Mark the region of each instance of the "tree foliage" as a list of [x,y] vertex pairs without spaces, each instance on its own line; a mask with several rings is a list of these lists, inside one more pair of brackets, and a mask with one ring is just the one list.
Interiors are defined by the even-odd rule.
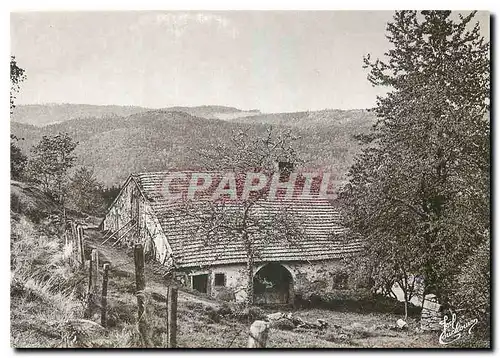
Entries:
[[368,78],[373,85],[387,87],[387,96],[378,97],[375,112],[379,120],[371,132],[365,139],[366,146],[349,173],[349,181],[340,194],[346,225],[352,234],[364,237],[366,245],[362,260],[369,262],[370,273],[380,287],[400,281],[407,290],[411,288],[412,280],[407,278],[419,276],[425,280],[425,292],[435,293],[444,305],[449,304],[458,286],[458,279],[464,263],[470,258],[476,248],[489,242],[490,208],[489,193],[490,150],[489,143],[489,44],[480,36],[478,24],[473,25],[474,12],[453,21],[450,11],[397,11],[387,27],[387,37],[392,47],[386,54],[386,59],[372,61],[369,55],[364,59],[366,68],[370,70]]
[[90,214],[101,214],[105,207],[105,202],[103,196],[104,190],[102,184],[97,181],[93,170],[85,167],[80,167],[73,175],[70,180],[68,190],[68,195],[69,203],[77,210]]
[[18,140],[16,136],[11,135],[10,150],[10,160],[11,178],[17,180],[21,178],[24,172],[26,165],[27,161],[27,157],[17,145],[16,142]]
[[68,135],[59,133],[57,136],[43,136],[41,141],[37,145],[33,146],[26,170],[30,180],[38,184],[47,193],[53,196],[54,199],[61,201],[66,194],[68,179],[68,170],[73,167],[76,157],[73,153],[78,143],[73,141]]
[[[10,135],[11,167],[11,177],[14,179],[20,179],[22,175],[27,162],[27,157],[20,149],[16,142],[23,139],[12,134]],[[15,106],[16,93],[18,93],[20,89],[20,83],[26,79],[25,70],[19,67],[18,66],[14,56],[11,56],[10,63],[10,80],[11,84],[10,93],[10,113],[12,116]]]
[[109,207],[113,202],[118,195],[122,187],[118,186],[112,186],[110,187],[104,187],[101,194],[102,198],[103,198],[105,207]]
[[488,327],[490,316],[490,280],[491,276],[490,267],[490,243],[486,241],[475,249],[474,252],[461,267],[457,280],[458,284],[456,291],[452,297],[452,306],[460,308],[467,311],[468,318],[472,319],[480,317],[481,328],[484,329]]
[[14,56],[11,56],[10,63],[10,80],[11,84],[10,93],[10,114],[12,115],[15,105],[16,93],[18,93],[20,89],[20,83],[24,81],[27,77],[26,78],[25,70],[19,67]]

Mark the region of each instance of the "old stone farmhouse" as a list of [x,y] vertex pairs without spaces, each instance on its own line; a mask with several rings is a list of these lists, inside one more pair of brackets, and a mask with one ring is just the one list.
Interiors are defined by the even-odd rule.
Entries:
[[[175,278],[182,283],[192,288],[215,297],[225,296],[240,302],[246,298],[246,254],[242,243],[237,241],[222,245],[211,245],[189,230],[189,221],[175,221],[172,214],[178,204],[165,194],[168,185],[172,186],[170,191],[179,194],[183,186],[176,186],[172,180],[172,172],[150,172],[131,175],[126,181],[116,199],[109,208],[101,225],[102,229],[129,245],[138,240],[144,242],[146,250],[160,263],[170,268]],[[343,243],[335,234],[341,233],[339,212],[327,199],[316,196],[306,196],[299,199],[292,198],[286,201],[286,205],[301,216],[305,237],[297,246],[285,241],[267,240],[259,245],[254,267],[255,303],[293,303],[294,297],[315,284],[321,284],[327,289],[341,289],[345,284],[345,277],[341,274],[346,262],[341,260],[360,249],[360,242]],[[263,215],[277,210],[285,201],[267,199],[262,204]],[[189,176],[193,172],[184,172],[180,177]]]

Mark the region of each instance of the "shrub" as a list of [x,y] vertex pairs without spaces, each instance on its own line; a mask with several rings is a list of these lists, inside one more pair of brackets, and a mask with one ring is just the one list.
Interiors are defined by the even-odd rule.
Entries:
[[11,152],[10,156],[11,166],[10,164],[12,178],[17,180],[21,178],[27,163],[28,158],[14,141],[20,140],[11,134],[11,138],[10,147]]
[[218,313],[223,316],[230,315],[234,312],[233,311],[229,304],[228,304],[224,302],[218,309]]
[[217,310],[210,306],[206,306],[208,307],[205,307],[205,312],[210,321],[215,323],[219,323],[221,319],[221,315],[220,314]]
[[[359,312],[378,312],[385,313],[404,314],[404,302],[400,302],[395,299],[381,295],[372,293],[368,290],[356,289],[358,290],[334,290],[327,292],[313,292],[306,294],[300,294],[296,295],[294,303],[296,307],[310,308],[317,307],[340,311]],[[409,303],[408,310],[409,316],[419,316],[422,309]]]

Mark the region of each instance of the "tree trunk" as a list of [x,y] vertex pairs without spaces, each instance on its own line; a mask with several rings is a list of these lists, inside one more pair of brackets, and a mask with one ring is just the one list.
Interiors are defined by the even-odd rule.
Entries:
[[68,240],[66,230],[66,217],[65,202],[65,198],[63,194],[60,196],[61,212],[61,226],[62,232],[61,234],[64,239],[65,245],[69,244],[68,243]]
[[247,249],[247,295],[246,304],[247,308],[254,304],[254,295],[253,274],[253,262],[254,260],[253,253],[250,246],[248,246]]
[[245,247],[247,252],[247,295],[246,304],[247,308],[253,305],[253,266],[254,254],[252,248],[252,244],[249,242],[247,233],[243,233],[243,242],[245,243]]
[[405,322],[407,322],[408,318],[408,301],[406,293],[405,295]]
[[408,280],[407,280],[403,278],[401,280],[397,282],[399,287],[403,292],[404,298],[404,308],[405,316],[404,318],[405,322],[407,321],[408,317],[408,300],[409,296],[408,291]]
[[422,301],[421,306],[423,311],[425,300],[426,291],[425,280],[424,282],[422,294]]

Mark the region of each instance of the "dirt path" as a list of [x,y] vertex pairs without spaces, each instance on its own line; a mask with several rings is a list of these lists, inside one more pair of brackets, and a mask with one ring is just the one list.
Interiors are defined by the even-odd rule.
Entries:
[[[94,248],[98,250],[100,262],[111,262],[110,270],[112,274],[122,276],[130,277],[131,280],[135,280],[135,266],[132,248],[112,246],[112,242],[108,242],[103,245],[101,244],[105,239],[102,232],[95,228],[89,228],[85,230],[86,250],[90,250]],[[169,282],[158,274],[155,265],[146,263],[145,267],[146,287],[146,291],[153,292],[157,294],[165,296],[166,294]],[[179,290],[178,300],[188,302],[196,302],[215,307],[220,304],[208,298],[198,296],[190,292],[186,292],[184,288],[178,286]]]

